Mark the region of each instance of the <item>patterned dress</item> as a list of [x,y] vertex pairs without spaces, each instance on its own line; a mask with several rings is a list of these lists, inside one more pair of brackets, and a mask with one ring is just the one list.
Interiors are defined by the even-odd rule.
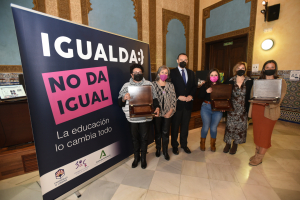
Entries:
[[232,93],[232,97],[233,111],[227,113],[227,121],[224,138],[224,142],[228,144],[230,144],[232,140],[234,140],[236,144],[241,144],[246,142],[247,128],[247,122],[248,118],[246,109],[245,108],[246,85],[246,81],[251,80],[249,77],[245,77],[245,79],[240,88],[237,84],[236,80],[236,76],[235,76],[230,79],[230,81],[234,81],[233,89]]

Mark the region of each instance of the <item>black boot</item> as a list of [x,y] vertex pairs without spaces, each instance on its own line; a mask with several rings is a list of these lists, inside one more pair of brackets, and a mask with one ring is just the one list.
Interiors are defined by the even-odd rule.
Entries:
[[141,168],[144,169],[147,167],[146,156],[146,152],[142,152],[141,155]]
[[156,154],[156,157],[160,157],[160,149],[157,149],[156,152],[155,156]]
[[170,157],[167,151],[166,153],[164,153],[165,160],[169,161],[170,159]]
[[228,153],[231,148],[231,144],[227,144],[226,142],[226,145],[223,150],[224,153]]
[[236,144],[233,142],[232,148],[230,150],[229,154],[234,155],[235,154],[237,150],[238,144]]
[[138,164],[138,163],[140,160],[140,153],[135,153],[134,156],[134,160],[132,164],[132,168],[136,168]]
[[165,160],[170,160],[170,157],[168,153],[168,149],[166,148],[167,149],[163,149],[163,154],[165,158]]

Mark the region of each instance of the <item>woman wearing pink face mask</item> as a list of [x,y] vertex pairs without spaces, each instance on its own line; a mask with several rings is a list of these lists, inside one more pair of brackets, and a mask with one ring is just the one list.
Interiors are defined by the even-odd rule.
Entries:
[[199,98],[204,100],[204,101],[201,107],[201,116],[203,123],[202,129],[201,130],[201,134],[200,149],[205,152],[205,145],[206,137],[209,129],[210,127],[210,132],[211,138],[210,142],[211,146],[211,151],[215,152],[216,150],[215,144],[216,140],[217,132],[217,127],[222,117],[222,112],[218,111],[212,111],[211,107],[210,98],[210,94],[212,93],[212,89],[211,86],[217,84],[221,84],[220,82],[220,78],[219,71],[216,69],[211,69],[208,76],[206,81],[205,84],[200,87],[199,96]]
[[156,157],[160,157],[161,146],[161,142],[162,144],[163,154],[166,160],[169,160],[170,158],[168,154],[169,132],[171,120],[172,115],[175,113],[176,109],[176,100],[177,102],[174,86],[170,81],[170,72],[169,68],[165,66],[159,67],[155,81],[154,80],[153,85],[157,93],[157,98],[159,102],[160,108],[160,112],[159,117],[154,118],[155,135],[156,149]]

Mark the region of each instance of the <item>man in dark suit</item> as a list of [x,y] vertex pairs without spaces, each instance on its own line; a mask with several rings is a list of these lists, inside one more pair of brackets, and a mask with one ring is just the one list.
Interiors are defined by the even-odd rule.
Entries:
[[178,148],[179,144],[177,141],[179,128],[180,126],[180,145],[183,150],[187,153],[191,153],[191,152],[187,145],[188,129],[191,116],[193,98],[195,94],[197,86],[196,85],[195,75],[194,72],[186,68],[188,61],[187,55],[183,53],[180,53],[177,58],[178,67],[170,71],[170,77],[175,89],[177,101],[176,111],[172,118],[171,133],[171,144],[173,148],[173,153],[177,155],[179,154]]

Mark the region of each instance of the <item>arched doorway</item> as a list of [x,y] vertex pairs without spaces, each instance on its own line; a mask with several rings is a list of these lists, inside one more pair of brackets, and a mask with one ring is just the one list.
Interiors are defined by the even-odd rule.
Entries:
[[176,63],[177,55],[181,53],[186,53],[186,45],[185,30],[183,24],[177,19],[172,19],[169,23],[168,25],[166,39],[166,65],[169,67],[173,68],[177,67],[177,61]]

